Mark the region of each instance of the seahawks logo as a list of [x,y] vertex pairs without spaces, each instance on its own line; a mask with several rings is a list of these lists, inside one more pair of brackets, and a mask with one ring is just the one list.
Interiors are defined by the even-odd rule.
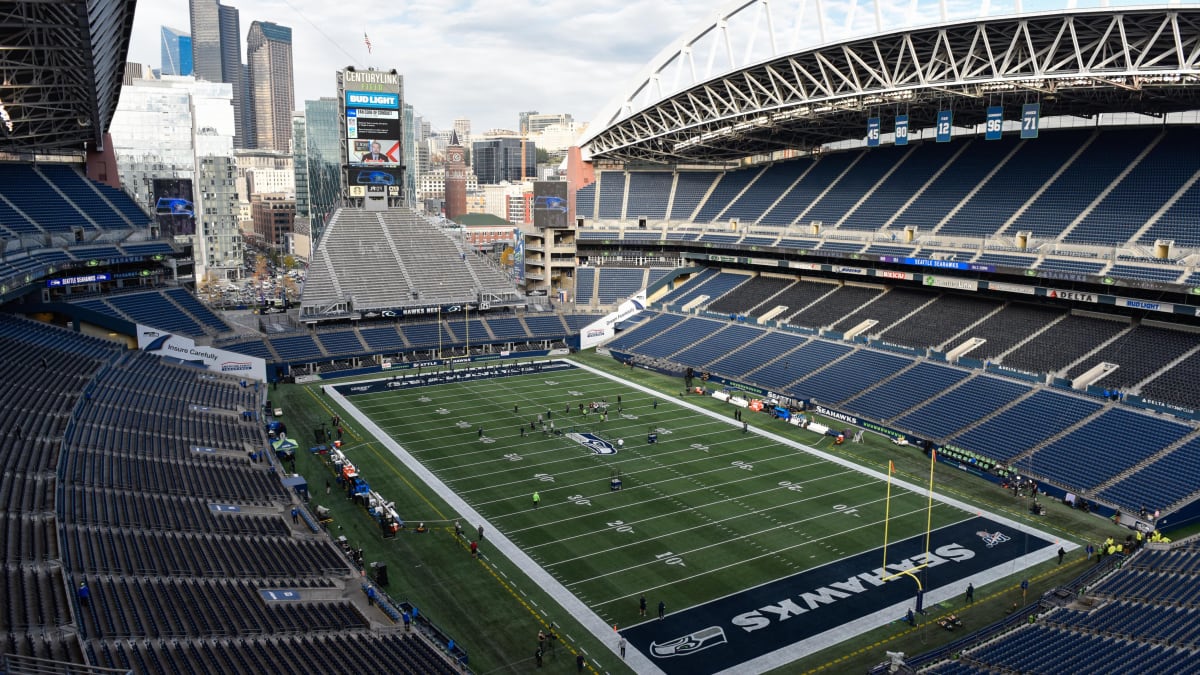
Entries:
[[617,453],[617,449],[614,445],[594,434],[590,433],[568,433],[567,437],[589,449],[595,454],[600,455],[613,455]]
[[650,650],[652,655],[657,658],[667,658],[677,656],[686,656],[708,648],[728,643],[723,628],[717,626],[712,626],[660,644],[656,642],[650,643]]

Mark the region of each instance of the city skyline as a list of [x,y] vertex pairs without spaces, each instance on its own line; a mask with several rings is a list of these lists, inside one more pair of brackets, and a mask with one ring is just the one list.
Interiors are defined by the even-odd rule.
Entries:
[[[295,104],[336,94],[335,71],[348,65],[397,70],[406,77],[405,99],[437,129],[450,129],[456,117],[469,118],[476,133],[492,129],[516,129],[520,112],[531,110],[572,114],[577,122],[588,122],[656,53],[723,3],[700,8],[679,0],[598,0],[585,7],[562,4],[542,5],[531,0],[497,3],[470,0],[447,8],[403,1],[363,16],[360,6],[304,0],[223,0],[222,4],[238,9],[244,28],[254,21],[272,21],[294,29]],[[128,60],[160,68],[161,27],[188,25],[188,0],[166,0],[138,4]],[[371,38],[371,54],[364,45],[364,33]]]

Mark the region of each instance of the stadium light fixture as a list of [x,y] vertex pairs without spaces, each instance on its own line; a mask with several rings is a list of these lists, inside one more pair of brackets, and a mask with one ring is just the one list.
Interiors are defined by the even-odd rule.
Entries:
[[6,137],[12,133],[13,129],[13,125],[11,117],[6,108],[3,99],[0,99],[0,132]]

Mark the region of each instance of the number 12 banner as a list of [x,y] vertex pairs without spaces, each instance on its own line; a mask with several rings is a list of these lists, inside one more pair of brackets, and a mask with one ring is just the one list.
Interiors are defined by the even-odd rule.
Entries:
[[949,110],[945,110],[937,112],[936,125],[936,142],[951,142],[952,132],[951,130],[952,126],[953,113]]

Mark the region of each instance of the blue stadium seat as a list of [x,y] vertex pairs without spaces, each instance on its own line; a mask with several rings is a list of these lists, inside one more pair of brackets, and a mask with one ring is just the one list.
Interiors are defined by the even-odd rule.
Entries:
[[645,218],[652,221],[665,219],[674,176],[671,172],[656,171],[652,172],[636,171],[629,174],[628,201],[626,209],[629,219]]
[[936,439],[951,437],[955,432],[977,421],[1029,392],[1030,386],[989,376],[979,375],[895,420],[898,426],[924,436]]
[[679,172],[676,182],[675,193],[671,207],[670,220],[675,221],[691,221],[694,212],[717,178],[723,174],[716,172],[705,171],[701,172]]
[[623,218],[622,209],[624,204],[626,181],[626,174],[622,171],[602,171],[598,173],[599,195],[599,210],[596,217],[600,220],[616,220]]

